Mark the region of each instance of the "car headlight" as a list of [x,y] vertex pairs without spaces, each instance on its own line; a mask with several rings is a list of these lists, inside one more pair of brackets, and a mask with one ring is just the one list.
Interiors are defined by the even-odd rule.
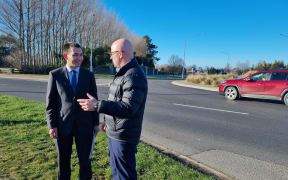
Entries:
[[225,83],[226,81],[227,80],[223,80],[222,82],[221,80],[221,84]]

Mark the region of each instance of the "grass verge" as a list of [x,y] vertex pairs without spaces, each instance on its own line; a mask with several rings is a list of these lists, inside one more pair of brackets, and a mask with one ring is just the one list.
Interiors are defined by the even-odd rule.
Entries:
[[212,75],[202,74],[200,75],[188,75],[186,79],[187,82],[195,83],[196,84],[209,85],[214,87],[218,87],[223,80],[228,79],[232,79],[237,77],[237,76],[233,74],[223,75]]
[[[56,150],[52,141],[49,137],[45,119],[45,105],[42,103],[31,101],[22,98],[0,95],[0,179],[56,179],[57,169],[57,155]],[[138,152],[136,156],[137,160],[137,170],[139,179],[178,180],[188,179],[209,180],[214,178],[202,174],[177,161],[172,159],[153,148],[140,142],[138,146]],[[108,148],[107,143],[107,138],[104,133],[100,133],[96,138],[93,155],[91,160],[92,166],[93,178],[98,179],[111,179],[111,172],[109,164]],[[71,160],[72,179],[77,179],[79,168],[77,155],[75,151],[75,146],[73,146],[73,152]]]

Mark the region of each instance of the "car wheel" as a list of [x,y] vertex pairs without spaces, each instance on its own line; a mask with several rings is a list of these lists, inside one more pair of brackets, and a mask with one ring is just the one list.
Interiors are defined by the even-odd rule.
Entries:
[[237,99],[238,95],[238,92],[236,88],[231,86],[232,87],[227,87],[225,90],[224,95],[225,93],[225,98],[229,100],[233,100]]
[[288,106],[288,93],[286,93],[283,98],[283,102],[286,103],[284,104]]

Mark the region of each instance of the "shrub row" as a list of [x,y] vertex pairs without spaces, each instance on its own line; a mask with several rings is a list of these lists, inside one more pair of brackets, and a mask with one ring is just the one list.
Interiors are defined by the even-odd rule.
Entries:
[[218,87],[223,80],[228,79],[236,78],[238,76],[234,74],[222,75],[214,75],[200,74],[198,75],[188,75],[186,79],[186,81],[197,84],[208,85],[216,87]]

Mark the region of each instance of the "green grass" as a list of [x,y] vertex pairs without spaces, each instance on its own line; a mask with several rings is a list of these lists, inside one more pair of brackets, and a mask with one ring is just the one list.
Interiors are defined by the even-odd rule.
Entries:
[[[167,80],[182,80],[182,76],[180,75],[181,76],[177,75],[173,76],[174,75],[159,75],[151,76],[153,75],[149,75],[148,74],[147,79],[152,79]],[[184,76],[184,80],[186,77],[187,76]]]
[[[0,179],[56,179],[57,169],[57,154],[52,139],[49,138],[45,118],[45,105],[42,103],[31,101],[16,97],[12,97],[0,94]],[[140,179],[155,179],[160,180],[169,179],[173,180],[192,179],[206,180],[214,178],[202,174],[177,161],[170,158],[166,155],[161,153],[154,148],[142,143],[138,144],[138,152],[136,156],[137,162],[137,171]],[[92,160],[92,167],[93,177],[97,179],[111,179],[111,172],[109,164],[109,160],[107,142],[107,136],[103,133],[99,133],[96,138]],[[73,146],[73,152],[71,161],[72,179],[77,179],[79,169],[77,155],[75,151],[75,146]]]
[[[9,71],[10,68],[0,68],[0,73],[7,73],[5,74],[10,73],[10,69]],[[15,73],[19,74],[19,70],[16,68],[12,68],[14,69],[14,73]]]
[[110,74],[95,74],[95,78],[107,78],[111,79],[114,78],[114,75]]

